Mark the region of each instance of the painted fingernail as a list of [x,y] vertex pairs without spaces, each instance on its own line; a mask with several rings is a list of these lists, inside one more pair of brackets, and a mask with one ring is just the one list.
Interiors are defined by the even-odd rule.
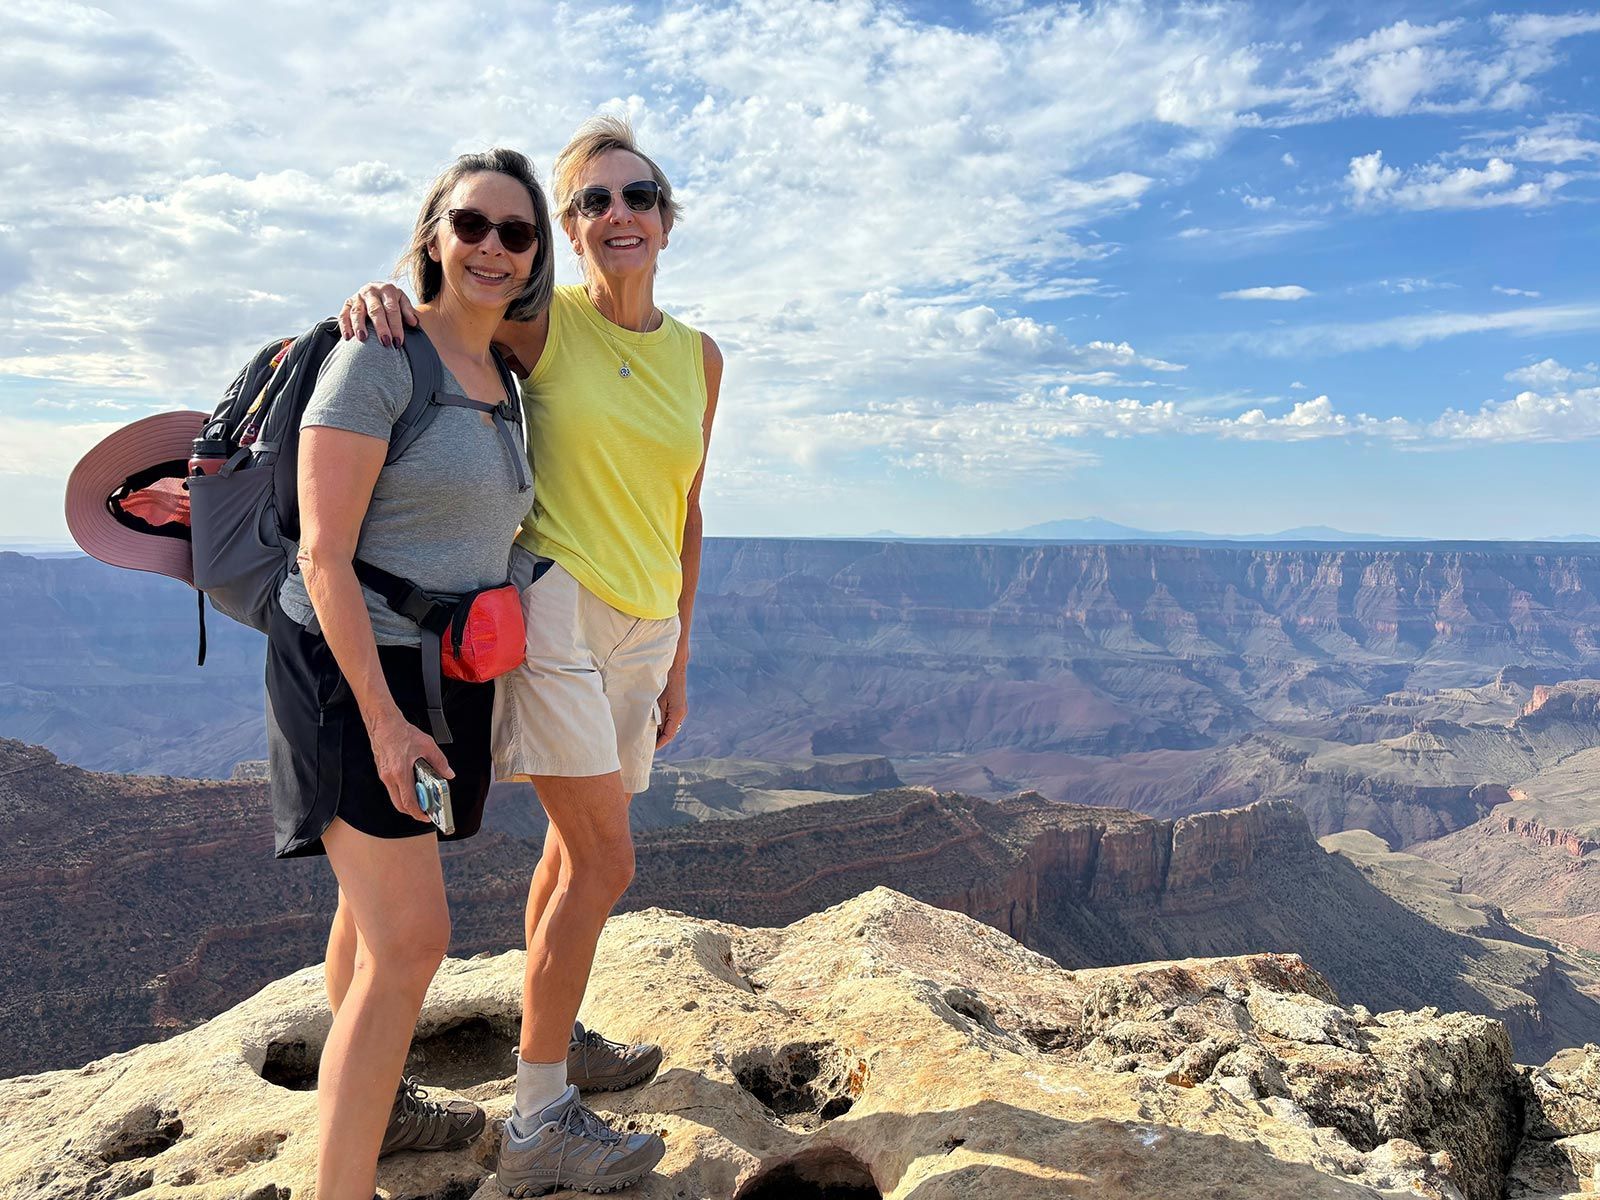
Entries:
[[384,335],[380,335],[380,342],[385,347],[389,347],[391,343],[389,338]]

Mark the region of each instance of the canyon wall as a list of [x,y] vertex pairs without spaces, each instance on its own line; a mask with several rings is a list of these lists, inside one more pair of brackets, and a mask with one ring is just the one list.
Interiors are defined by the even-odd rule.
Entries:
[[[834,753],[906,756],[997,751],[1100,755],[1213,747],[1274,723],[1320,717],[1402,687],[1484,682],[1506,667],[1554,682],[1600,663],[1600,549],[1581,546],[1417,545],[1375,548],[911,542],[711,538],[705,546],[691,675],[695,717],[671,749],[672,756],[790,759]],[[101,768],[226,776],[236,760],[261,757],[259,638],[223,618],[212,616],[212,662],[195,671],[193,592],[172,581],[76,559],[41,560],[0,553],[0,604],[24,614],[0,673],[0,734],[44,743],[75,763]]]
[[[912,788],[810,804],[747,819],[712,821],[639,834],[636,879],[620,908],[660,907],[751,925],[780,925],[882,885],[976,917],[1071,967],[1198,955],[1284,951],[1301,953],[1333,979],[1345,999],[1377,1010],[1433,1004],[1500,1015],[1528,1052],[1600,1038],[1600,1013],[1551,968],[1548,950],[1530,944],[1490,988],[1473,973],[1485,947],[1394,903],[1347,863],[1316,846],[1303,816],[1284,802],[1169,821],[1024,797],[997,803]],[[13,1035],[0,1043],[0,1074],[67,1065],[189,1027],[286,972],[320,959],[334,893],[325,862],[274,862],[264,785],[104,775],[66,766],[38,748],[0,741],[0,953],[8,965],[0,1015]],[[523,904],[539,841],[499,831],[494,805],[526,805],[525,795],[495,796],[483,834],[443,851],[453,915],[452,953],[467,955],[521,945]]]

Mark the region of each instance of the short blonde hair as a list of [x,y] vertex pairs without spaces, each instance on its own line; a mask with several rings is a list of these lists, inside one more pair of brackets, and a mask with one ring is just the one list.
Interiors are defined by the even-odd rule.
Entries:
[[681,207],[673,197],[672,187],[664,172],[656,162],[640,150],[630,123],[622,117],[598,114],[583,122],[556,158],[551,179],[555,214],[570,234],[569,224],[573,216],[579,177],[586,166],[600,156],[613,150],[621,150],[633,154],[645,164],[660,190],[659,205],[665,230],[670,230],[681,215]]

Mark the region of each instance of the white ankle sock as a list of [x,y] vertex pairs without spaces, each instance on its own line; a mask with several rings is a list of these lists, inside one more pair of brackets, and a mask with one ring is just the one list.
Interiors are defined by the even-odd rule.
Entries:
[[561,1097],[567,1087],[567,1063],[565,1058],[555,1063],[529,1063],[519,1056],[517,1062],[515,1101],[511,1124],[518,1134],[524,1136],[532,1132],[536,1118],[543,1109]]

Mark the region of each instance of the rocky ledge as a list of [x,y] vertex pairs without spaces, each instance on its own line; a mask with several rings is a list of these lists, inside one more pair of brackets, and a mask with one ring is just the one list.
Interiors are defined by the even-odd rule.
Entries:
[[[1600,1048],[1567,1053],[1532,1073],[1514,1066],[1504,1027],[1483,1016],[1342,1009],[1324,980],[1294,955],[1262,955],[1068,971],[981,923],[880,888],[782,929],[748,929],[652,909],[615,918],[603,939],[584,1019],[615,1037],[654,1037],[665,1046],[664,1068],[651,1083],[599,1102],[623,1126],[661,1130],[670,1149],[657,1172],[628,1194],[653,1200],[1041,1197],[1147,1198],[1414,1196],[1458,1200],[1589,1192],[1600,1147]],[[305,1200],[312,1190],[316,1061],[328,1026],[319,969],[292,974],[197,1029],[81,1068],[0,1081],[0,1195],[22,1198],[197,1197]],[[445,963],[420,1020],[410,1066],[434,1088],[473,1097],[499,1118],[509,1109],[522,956],[516,952]],[[378,1183],[390,1200],[492,1200],[497,1139],[494,1125],[475,1147],[454,1154],[400,1155],[383,1162]]]

